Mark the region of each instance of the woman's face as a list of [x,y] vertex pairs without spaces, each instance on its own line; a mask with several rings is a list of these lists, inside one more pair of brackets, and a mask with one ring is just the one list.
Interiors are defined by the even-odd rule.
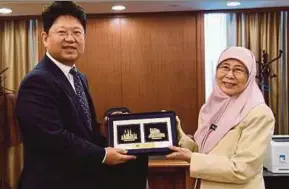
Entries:
[[240,60],[232,59],[227,59],[222,62],[218,65],[217,70],[216,77],[217,83],[222,91],[229,96],[233,96],[238,94],[242,92],[245,88],[248,80],[248,71],[244,64],[239,61]]

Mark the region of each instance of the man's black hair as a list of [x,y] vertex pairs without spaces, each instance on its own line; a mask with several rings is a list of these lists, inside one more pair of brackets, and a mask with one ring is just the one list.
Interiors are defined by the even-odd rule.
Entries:
[[80,6],[71,1],[54,1],[50,6],[46,8],[42,14],[43,28],[46,33],[48,33],[51,27],[55,21],[59,16],[69,15],[74,17],[79,20],[79,21],[82,25],[84,29],[85,32],[86,30],[86,15],[83,8]]

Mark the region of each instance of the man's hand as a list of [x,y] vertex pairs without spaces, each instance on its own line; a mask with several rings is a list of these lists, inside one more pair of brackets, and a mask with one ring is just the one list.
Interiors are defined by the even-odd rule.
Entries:
[[105,147],[106,153],[106,157],[104,163],[104,164],[111,165],[121,164],[122,163],[127,162],[127,161],[136,159],[136,156],[128,155],[126,155],[127,151],[121,149],[108,147],[106,149]]

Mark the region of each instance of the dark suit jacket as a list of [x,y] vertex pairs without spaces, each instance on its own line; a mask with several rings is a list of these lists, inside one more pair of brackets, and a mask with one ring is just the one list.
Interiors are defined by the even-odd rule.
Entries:
[[81,79],[85,89],[90,107],[93,123],[92,122],[93,131],[90,130],[86,124],[84,112],[82,110],[73,88],[64,74],[46,55],[43,60],[25,77],[21,84],[16,104],[16,112],[22,134],[24,146],[24,166],[20,181],[19,188],[24,189],[79,189],[102,188],[109,188],[107,184],[110,180],[108,171],[110,168],[101,163],[105,155],[105,141],[104,137],[100,135],[99,128],[97,124],[92,100],[88,90],[88,84],[85,76],[81,73]]

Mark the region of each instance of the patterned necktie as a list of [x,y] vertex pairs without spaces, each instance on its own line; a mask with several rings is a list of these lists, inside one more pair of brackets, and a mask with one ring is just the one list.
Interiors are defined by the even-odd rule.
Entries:
[[79,100],[81,106],[86,116],[86,120],[89,127],[89,129],[93,130],[92,129],[92,122],[90,110],[84,89],[80,79],[79,73],[75,70],[75,67],[73,67],[70,71],[69,73],[73,76],[75,89],[76,94]]

